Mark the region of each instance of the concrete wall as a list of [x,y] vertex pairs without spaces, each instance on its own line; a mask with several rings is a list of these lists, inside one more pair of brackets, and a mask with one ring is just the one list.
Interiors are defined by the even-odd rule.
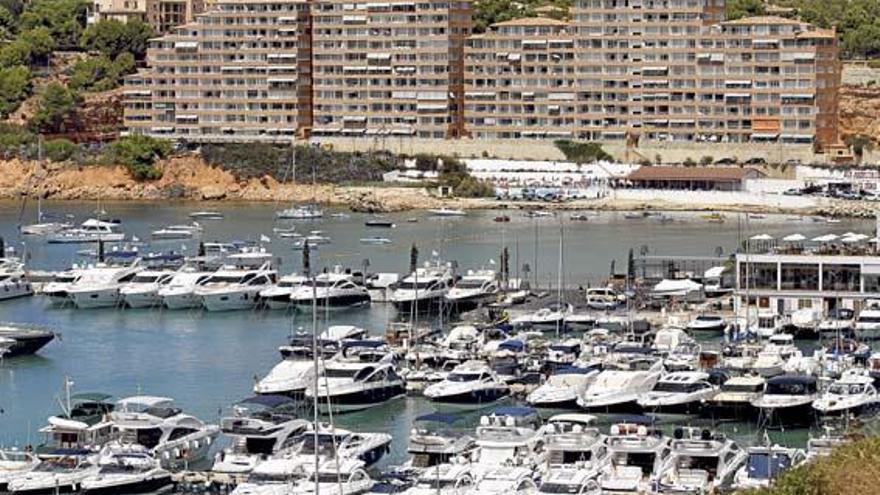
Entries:
[[876,84],[880,84],[880,69],[871,68],[862,63],[845,63],[843,69],[841,79],[842,84],[853,85],[864,85],[871,81],[875,81]]

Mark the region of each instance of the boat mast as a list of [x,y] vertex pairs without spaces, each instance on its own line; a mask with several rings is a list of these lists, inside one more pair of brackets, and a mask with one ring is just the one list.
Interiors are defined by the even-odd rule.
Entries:
[[[558,256],[557,291],[557,304],[561,310],[562,300],[562,279],[563,257],[563,250],[564,228],[562,219],[560,216],[560,225],[559,248]],[[556,323],[556,334],[558,339],[560,332],[560,327],[562,323],[559,319]]]
[[312,305],[312,327],[313,349],[314,378],[313,381],[314,390],[313,399],[313,420],[314,442],[314,458],[315,470],[314,475],[315,495],[319,495],[320,491],[319,484],[320,457],[319,452],[319,402],[318,395],[319,371],[318,354],[319,350],[318,345],[317,322],[317,301],[316,278],[312,274],[312,290],[313,294]]

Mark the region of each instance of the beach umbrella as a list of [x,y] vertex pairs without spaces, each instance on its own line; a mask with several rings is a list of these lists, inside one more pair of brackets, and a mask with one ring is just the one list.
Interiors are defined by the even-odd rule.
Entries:
[[774,238],[768,234],[760,234],[750,237],[750,240],[757,241],[766,241],[773,240]]
[[806,238],[803,234],[795,233],[797,234],[792,234],[782,238],[783,241],[788,242],[798,242],[806,240]]
[[816,237],[811,240],[814,242],[830,242],[835,240],[838,239],[838,236],[834,234],[827,234],[825,235]]
[[876,237],[874,237],[870,239],[866,242],[873,243],[880,243],[880,238]]
[[855,234],[849,235],[845,234],[843,237],[846,239],[852,239],[852,242],[855,242],[862,241],[869,238],[869,236],[864,234]]
[[852,237],[862,235],[849,231],[845,233],[840,237]]
[[856,243],[862,240],[856,237],[843,237],[841,240],[841,242],[846,243]]

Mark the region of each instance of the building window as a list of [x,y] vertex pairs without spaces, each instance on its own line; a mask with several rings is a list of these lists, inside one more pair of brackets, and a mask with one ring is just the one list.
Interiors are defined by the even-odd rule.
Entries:
[[860,267],[856,265],[826,264],[822,268],[823,287],[822,289],[828,291],[841,291],[856,292],[860,291]]
[[740,289],[766,289],[775,290],[777,287],[777,265],[774,263],[741,263]]
[[783,263],[781,270],[781,290],[808,290],[815,291],[819,290],[819,276],[818,265],[789,263]]

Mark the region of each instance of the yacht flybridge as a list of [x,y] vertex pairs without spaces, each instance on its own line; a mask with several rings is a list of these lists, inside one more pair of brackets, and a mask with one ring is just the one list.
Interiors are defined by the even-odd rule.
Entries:
[[492,302],[498,296],[500,289],[498,284],[496,271],[490,270],[484,270],[470,271],[463,275],[448,292],[445,296],[446,301],[454,306],[459,310],[464,310],[488,303]]
[[367,289],[363,284],[363,273],[344,270],[338,266],[331,271],[314,276],[314,284],[310,279],[290,293],[290,301],[298,310],[311,311],[314,306],[321,309],[341,309],[367,305],[372,301]]
[[442,265],[438,262],[434,264],[428,264],[417,269],[401,281],[391,295],[391,303],[400,311],[409,312],[410,310],[427,311],[435,307],[442,302],[454,283],[454,276],[451,268]]
[[661,493],[713,493],[730,488],[737,472],[746,461],[748,455],[731,440],[719,434],[714,434],[710,431],[696,428],[684,428],[680,427],[675,430],[673,439],[669,445],[671,455],[660,469],[657,478],[657,485]]

